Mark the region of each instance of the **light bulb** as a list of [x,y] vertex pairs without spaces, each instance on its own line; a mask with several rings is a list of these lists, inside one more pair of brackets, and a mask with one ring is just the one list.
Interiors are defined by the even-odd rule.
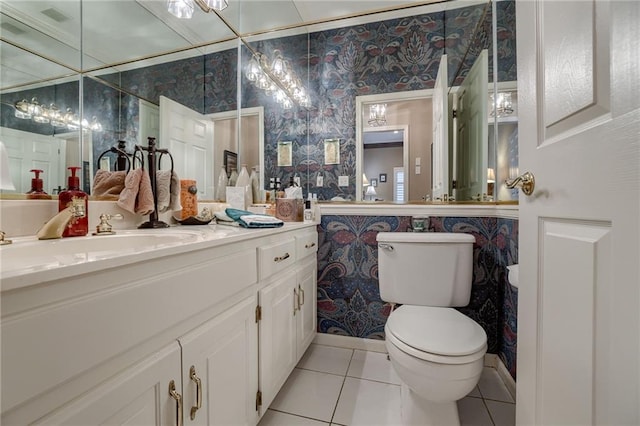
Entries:
[[189,19],[192,17],[194,9],[194,4],[193,0],[167,0],[167,8],[168,12],[177,17],[183,19]]

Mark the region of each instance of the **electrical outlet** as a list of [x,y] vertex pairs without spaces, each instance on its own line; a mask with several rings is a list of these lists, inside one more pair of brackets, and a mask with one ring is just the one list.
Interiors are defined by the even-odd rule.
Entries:
[[316,186],[319,187],[323,187],[323,182],[324,180],[322,175],[318,175],[317,178]]
[[347,187],[349,184],[349,177],[347,176],[339,176],[338,181],[338,186],[341,187]]
[[415,173],[416,175],[420,175],[421,173],[421,167],[420,165],[416,165],[415,168]]

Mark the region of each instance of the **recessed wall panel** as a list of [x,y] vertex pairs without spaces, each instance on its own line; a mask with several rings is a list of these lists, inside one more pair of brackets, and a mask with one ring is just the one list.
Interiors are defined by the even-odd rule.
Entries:
[[597,379],[606,367],[605,359],[597,356],[607,337],[601,332],[605,327],[608,293],[615,287],[611,285],[610,226],[606,223],[543,219],[540,228],[540,245],[543,256],[538,286],[539,310],[538,360],[539,364],[538,402],[539,424],[573,424],[588,425],[595,424],[595,414],[594,396],[601,384]]

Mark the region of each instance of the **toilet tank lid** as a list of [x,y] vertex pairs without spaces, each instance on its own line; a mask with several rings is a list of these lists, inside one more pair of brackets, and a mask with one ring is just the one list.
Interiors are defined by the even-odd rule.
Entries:
[[475,243],[475,238],[472,234],[441,232],[381,232],[377,234],[377,242],[416,242],[439,243]]

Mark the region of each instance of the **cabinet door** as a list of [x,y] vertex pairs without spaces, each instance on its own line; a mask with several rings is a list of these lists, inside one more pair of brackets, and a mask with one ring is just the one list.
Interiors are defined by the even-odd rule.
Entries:
[[176,398],[182,392],[179,344],[174,342],[168,346],[95,388],[72,403],[42,418],[35,423],[49,426],[61,424],[68,425],[174,425],[178,424],[178,417],[182,414],[177,401],[169,394],[170,382],[174,382]]
[[[257,326],[255,318],[256,296],[253,295],[179,339],[183,352],[184,425],[255,425],[257,420],[256,405],[256,393],[258,389]],[[198,409],[198,399],[201,405]]]
[[298,291],[298,298],[299,310],[296,316],[296,326],[297,360],[301,360],[300,359],[315,337],[316,333],[317,313],[317,296],[316,292],[317,274],[317,263],[315,257],[311,257],[302,266],[297,269]]
[[280,278],[259,291],[259,301],[262,311],[262,318],[259,324],[260,340],[260,388],[262,392],[262,412],[266,410],[296,364],[296,342],[295,316],[297,312],[297,287],[296,272],[292,269],[286,273]]

